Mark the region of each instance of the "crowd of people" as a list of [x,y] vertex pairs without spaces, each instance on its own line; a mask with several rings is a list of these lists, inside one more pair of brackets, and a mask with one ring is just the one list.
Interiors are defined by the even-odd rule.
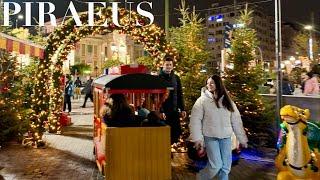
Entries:
[[63,107],[63,111],[67,111],[66,110],[68,106],[68,112],[70,113],[72,110],[72,102],[71,104],[72,99],[77,99],[77,100],[81,99],[81,94],[85,94],[85,97],[83,105],[80,107],[84,108],[86,107],[86,103],[89,98],[93,102],[92,86],[93,80],[91,76],[88,76],[87,79],[86,83],[85,83],[83,88],[81,91],[82,86],[82,82],[80,79],[80,77],[77,77],[75,81],[73,83],[72,76],[68,74],[65,77],[64,96]]
[[[301,75],[301,83],[299,84],[295,84],[290,81],[289,76],[290,75],[284,74],[283,73],[282,80],[282,94],[285,95],[298,95],[315,96],[320,95],[320,89],[319,91],[320,86],[319,81],[319,75],[315,73],[311,72],[303,72]],[[272,81],[271,79],[267,79],[269,80],[263,85],[270,87],[270,93],[272,94],[276,93],[276,86]]]

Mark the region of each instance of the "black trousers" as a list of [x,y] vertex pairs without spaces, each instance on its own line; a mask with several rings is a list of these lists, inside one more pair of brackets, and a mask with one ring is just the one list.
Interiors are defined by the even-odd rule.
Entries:
[[173,111],[175,112],[165,112],[166,118],[166,124],[168,124],[171,128],[171,144],[173,144],[179,142],[179,139],[182,133],[182,131],[180,121],[180,116],[179,112]]
[[65,95],[64,98],[64,102],[63,111],[67,110],[66,109],[66,105],[68,105],[68,112],[71,112],[72,109],[71,104],[71,96],[67,95]]
[[85,98],[83,106],[84,108],[86,105],[86,103],[88,99],[89,97],[90,99],[93,103],[93,94],[87,94],[86,93]]

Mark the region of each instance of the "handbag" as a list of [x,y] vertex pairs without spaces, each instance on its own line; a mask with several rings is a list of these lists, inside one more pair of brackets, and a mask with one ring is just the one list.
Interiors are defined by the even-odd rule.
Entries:
[[188,157],[192,160],[197,161],[207,161],[207,155],[205,150],[201,149],[197,149],[194,147],[195,143],[190,141],[186,141],[187,153]]

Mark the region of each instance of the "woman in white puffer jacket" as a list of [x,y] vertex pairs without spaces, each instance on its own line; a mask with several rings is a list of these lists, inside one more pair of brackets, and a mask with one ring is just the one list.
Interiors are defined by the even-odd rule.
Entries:
[[195,103],[192,109],[190,122],[189,126],[190,130],[190,137],[191,141],[195,142],[195,147],[202,150],[205,146],[208,158],[208,165],[202,170],[201,170],[197,176],[202,180],[207,179],[211,179],[217,175],[219,180],[227,180],[231,167],[232,159],[231,138],[233,131],[242,147],[247,147],[247,137],[244,130],[240,114],[234,102],[230,98],[227,93],[220,76],[214,75],[208,79],[206,87],[202,88],[200,96]]

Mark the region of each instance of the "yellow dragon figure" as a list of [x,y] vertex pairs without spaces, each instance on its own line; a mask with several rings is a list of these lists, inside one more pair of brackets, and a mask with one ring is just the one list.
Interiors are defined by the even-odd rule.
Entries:
[[[284,121],[281,125],[281,132],[282,134],[281,143],[278,142],[280,149],[279,153],[275,160],[275,165],[279,171],[277,176],[277,180],[298,180],[302,179],[311,180],[320,180],[320,174],[319,170],[320,166],[320,154],[317,147],[313,147],[313,150],[309,148],[307,135],[308,131],[308,124],[307,120],[310,118],[310,113],[308,109],[301,109],[297,107],[289,105],[285,105],[280,111],[281,119]],[[317,135],[319,135],[319,128],[317,125]],[[318,146],[319,142],[315,142],[318,144],[315,146]]]

